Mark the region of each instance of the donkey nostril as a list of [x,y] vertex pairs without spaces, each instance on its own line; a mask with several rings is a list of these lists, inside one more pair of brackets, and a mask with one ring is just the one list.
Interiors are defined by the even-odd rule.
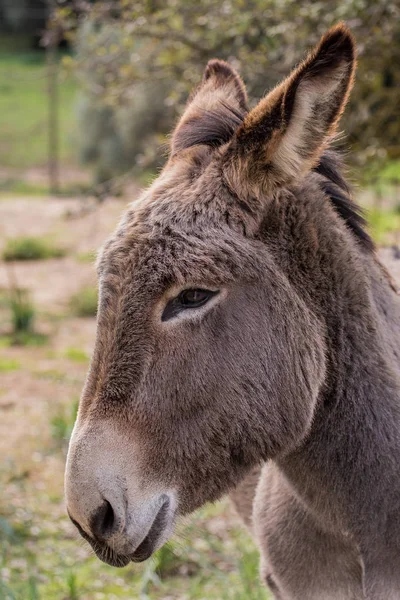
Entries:
[[115,520],[115,517],[113,509],[111,505],[108,501],[105,501],[106,507],[106,508],[103,521],[103,527],[106,532],[111,531],[113,528]]
[[102,540],[110,536],[115,528],[116,524],[116,520],[114,511],[110,503],[106,499],[101,507],[99,507],[96,512],[93,516],[91,522],[91,530],[96,538]]

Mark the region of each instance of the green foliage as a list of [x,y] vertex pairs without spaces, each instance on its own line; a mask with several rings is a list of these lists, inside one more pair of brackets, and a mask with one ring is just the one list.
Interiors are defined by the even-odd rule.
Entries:
[[[396,66],[400,61],[400,10],[398,4],[389,1],[345,0],[327,7],[325,2],[285,0],[254,0],[243,2],[205,0],[201,2],[168,0],[163,3],[144,3],[137,0],[124,0],[117,7],[103,1],[87,6],[87,17],[75,35],[78,51],[76,69],[97,125],[91,124],[87,110],[83,112],[81,139],[93,150],[92,159],[106,166],[108,175],[114,172],[114,165],[126,166],[136,164],[141,168],[146,164],[143,153],[151,153],[150,147],[160,141],[154,134],[165,134],[183,107],[189,93],[200,81],[202,69],[210,58],[216,57],[228,60],[240,71],[247,85],[251,105],[288,73],[290,69],[330,26],[343,19],[350,25],[358,43],[359,57],[357,80],[343,125],[359,164],[369,164],[399,157],[400,121],[396,118],[400,73]],[[63,9],[59,20],[72,31],[75,25],[72,14]],[[128,154],[123,141],[123,132],[128,132],[133,152]],[[110,158],[108,162],[99,155],[107,145]],[[123,128],[118,129],[118,121],[124,110]]]
[[9,239],[6,244],[3,254],[3,259],[6,261],[20,260],[18,261],[29,260],[39,260],[53,258],[59,258],[65,256],[65,250],[53,245],[47,240],[41,238],[29,237],[18,237],[20,238]]
[[[158,147],[164,140],[162,132],[168,130],[172,114],[170,110],[166,110],[164,100],[169,88],[161,82],[150,81],[137,83],[131,88],[132,99],[122,105],[115,105],[104,102],[88,90],[82,93],[77,104],[77,114],[78,128],[81,134],[78,138],[78,149],[82,164],[93,165],[96,184],[103,184],[131,169],[135,165],[141,168],[156,168],[162,164],[162,157]],[[118,182],[111,182],[113,192],[118,190]],[[85,55],[85,50],[79,49],[78,56]]]
[[70,304],[72,313],[80,317],[87,317],[96,316],[97,312],[97,307],[98,299],[97,288],[90,286],[83,288],[76,294],[71,298]]

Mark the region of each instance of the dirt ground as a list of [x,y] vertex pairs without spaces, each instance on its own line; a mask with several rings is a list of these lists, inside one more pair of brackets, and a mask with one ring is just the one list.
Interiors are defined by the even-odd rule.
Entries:
[[[0,515],[25,524],[29,529],[29,536],[40,538],[42,522],[46,520],[46,536],[59,535],[60,529],[67,540],[74,537],[65,516],[62,495],[66,440],[58,439],[57,422],[71,426],[73,420],[72,407],[76,404],[83,384],[95,333],[95,319],[74,317],[71,313],[69,301],[82,287],[95,284],[94,260],[89,255],[95,252],[114,228],[129,198],[109,200],[95,211],[79,217],[74,216],[82,209],[82,202],[72,199],[25,197],[0,198],[0,254],[7,238],[19,236],[45,236],[68,251],[64,258],[30,262],[20,262],[10,265],[0,262],[0,290],[6,290],[11,280],[30,290],[38,312],[36,327],[38,331],[48,335],[48,342],[40,346],[0,346],[0,486],[2,490],[0,502]],[[237,525],[237,520],[229,509],[224,510],[224,517],[218,515],[207,520],[208,531],[219,532],[224,540],[229,528]],[[400,286],[400,261],[392,248],[379,249],[379,256]],[[12,580],[13,570],[25,572],[15,556],[10,566],[5,567],[5,579]],[[9,328],[9,314],[0,304],[0,334]],[[74,548],[75,558],[86,559],[89,554],[87,547]],[[91,592],[81,598],[101,598],[101,592]],[[156,598],[185,598],[185,596],[167,594]],[[64,596],[51,591],[45,597],[60,598]],[[132,597],[116,591],[114,595],[104,597]],[[106,585],[108,571],[101,581]],[[226,569],[233,568],[228,560]]]
[[[6,239],[24,235],[49,237],[54,243],[67,250],[67,255],[61,259],[37,261],[16,262],[10,265],[0,262],[0,289],[6,289],[11,279],[16,281],[19,286],[30,290],[32,300],[38,311],[37,328],[41,333],[49,334],[49,343],[44,347],[13,347],[0,349],[1,353],[20,364],[22,368],[1,374],[0,409],[3,413],[0,422],[0,452],[13,448],[13,456],[15,461],[15,451],[22,452],[25,446],[31,447],[31,442],[26,439],[30,434],[35,435],[35,423],[39,423],[41,411],[48,412],[60,396],[78,397],[87,365],[67,358],[68,349],[80,350],[90,355],[95,333],[95,318],[76,318],[70,314],[69,304],[71,297],[84,287],[96,285],[94,259],[90,258],[113,229],[127,200],[113,200],[87,215],[77,218],[69,216],[81,210],[81,203],[75,200],[52,198],[13,198],[0,202],[0,254]],[[3,331],[7,326],[4,314],[2,325]]]

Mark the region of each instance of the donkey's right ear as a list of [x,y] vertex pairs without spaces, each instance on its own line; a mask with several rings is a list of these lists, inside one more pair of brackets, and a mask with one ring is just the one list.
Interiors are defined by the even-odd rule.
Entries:
[[172,136],[171,147],[171,154],[173,155],[186,148],[196,145],[196,134],[203,140],[209,116],[222,111],[226,108],[241,115],[247,114],[247,93],[243,82],[234,68],[224,61],[214,59],[209,61],[205,69],[201,83],[190,97],[183,114]]
[[265,194],[298,180],[317,164],[325,148],[334,134],[340,117],[346,104],[353,82],[356,60],[355,44],[351,33],[344,24],[340,23],[325,34],[315,48],[286,79],[265,97],[259,103],[246,117],[238,129],[226,153],[225,176],[231,188],[255,198],[261,191]]

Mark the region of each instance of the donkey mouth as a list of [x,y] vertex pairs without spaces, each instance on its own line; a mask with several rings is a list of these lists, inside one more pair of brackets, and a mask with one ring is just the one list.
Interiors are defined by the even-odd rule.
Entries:
[[97,543],[92,545],[95,553],[98,558],[107,564],[117,567],[125,567],[129,562],[140,563],[150,558],[154,551],[160,547],[159,541],[174,518],[171,514],[169,498],[166,498],[158,512],[146,536],[133,553],[125,554],[119,554],[109,546],[99,546]]

